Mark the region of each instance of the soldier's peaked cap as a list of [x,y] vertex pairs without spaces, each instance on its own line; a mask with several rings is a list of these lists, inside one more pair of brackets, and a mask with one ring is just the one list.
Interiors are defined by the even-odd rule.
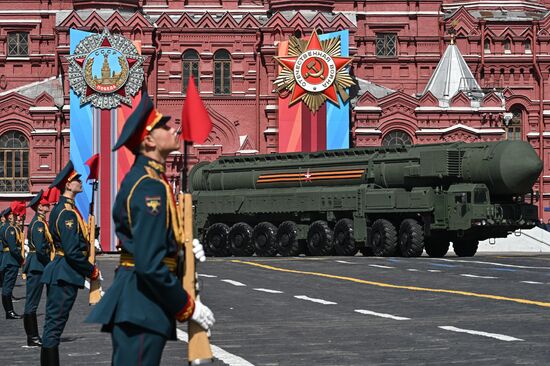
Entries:
[[64,185],[69,182],[79,179],[81,175],[74,170],[74,166],[71,160],[69,160],[65,167],[59,172],[52,183],[49,187],[50,188],[56,187],[60,189],[64,188]]
[[118,140],[112,150],[115,151],[123,146],[125,146],[136,155],[140,144],[148,133],[152,131],[155,128],[160,127],[170,120],[171,117],[162,115],[159,111],[155,109],[153,102],[147,92],[143,91],[140,102],[136,108],[128,118],[124,125]]
[[11,211],[11,207],[9,207],[2,212],[2,216],[6,217],[6,216],[10,214],[12,210]]
[[43,194],[43,190],[41,189],[31,200],[27,205],[27,207],[32,207],[38,203],[41,199]]

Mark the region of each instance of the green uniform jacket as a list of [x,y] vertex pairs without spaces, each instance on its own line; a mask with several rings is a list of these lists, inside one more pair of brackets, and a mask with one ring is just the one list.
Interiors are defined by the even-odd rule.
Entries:
[[3,259],[2,267],[4,268],[7,266],[20,266],[23,262],[23,258],[21,255],[21,247],[22,243],[19,243],[17,238],[21,235],[20,233],[20,229],[13,225],[8,225],[4,231],[4,236],[5,244],[9,248],[9,252],[5,252]]
[[43,272],[44,268],[50,261],[49,252],[50,254],[50,245],[46,237],[46,226],[45,217],[36,213],[35,215],[29,224],[29,228],[27,233],[27,237],[29,245],[29,253],[27,256],[23,270],[24,273],[35,272]]
[[177,254],[177,247],[167,200],[173,199],[173,195],[167,196],[167,189],[161,178],[164,168],[158,163],[139,154],[131,169],[124,178],[113,208],[113,217],[122,252],[131,254],[135,261],[135,267],[121,267],[117,270],[113,284],[92,311],[86,322],[105,324],[104,330],[109,331],[115,323],[127,322],[163,335],[175,340],[175,315],[187,305],[188,297],[176,275],[169,271],[162,259],[166,257],[175,258]]
[[64,253],[63,257],[57,253],[55,257],[44,269],[42,278],[42,282],[48,284],[57,284],[61,281],[70,284],[83,288],[85,281],[85,277],[89,277],[92,274],[94,266],[90,264],[87,257],[88,243],[85,237],[85,229],[80,223],[82,222],[76,210],[73,200],[63,196],[61,196],[58,202],[51,211],[48,226],[57,251],[60,247]]

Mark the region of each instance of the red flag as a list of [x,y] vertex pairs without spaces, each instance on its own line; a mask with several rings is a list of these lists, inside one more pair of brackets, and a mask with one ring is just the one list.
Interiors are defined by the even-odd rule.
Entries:
[[87,179],[88,180],[96,180],[98,179],[99,167],[99,153],[94,155],[85,162],[85,165],[89,166],[90,172]]
[[61,194],[60,190],[56,187],[51,187],[53,188],[48,189],[43,195],[49,204],[57,203]]
[[204,105],[197,90],[192,76],[189,77],[188,82],[186,100],[183,107],[181,120],[182,132],[181,138],[184,140],[199,143],[204,143],[208,136],[212,128],[212,123]]

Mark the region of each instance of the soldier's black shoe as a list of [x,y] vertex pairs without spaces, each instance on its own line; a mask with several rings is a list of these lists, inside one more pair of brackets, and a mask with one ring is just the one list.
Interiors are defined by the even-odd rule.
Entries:
[[2,298],[2,302],[4,309],[6,313],[6,319],[21,319],[22,317],[14,312],[12,300],[10,295],[7,296],[3,295]]
[[46,348],[42,347],[41,352],[40,361],[40,365],[43,366],[59,366],[59,359],[58,346],[50,348]]
[[16,313],[12,310],[11,310],[7,312],[6,313],[6,319],[22,319],[22,316]]
[[40,347],[42,344],[41,338],[39,337],[37,324],[36,313],[23,314],[24,325],[25,331],[27,335],[27,346],[32,347],[36,346]]

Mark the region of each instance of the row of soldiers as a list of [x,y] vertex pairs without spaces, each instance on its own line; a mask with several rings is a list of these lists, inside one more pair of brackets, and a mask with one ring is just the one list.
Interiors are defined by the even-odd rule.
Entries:
[[[151,98],[144,92],[139,104],[126,122],[113,150],[125,147],[135,154],[136,160],[121,184],[113,209],[113,219],[121,253],[113,284],[87,318],[88,322],[102,324],[102,331],[111,333],[113,348],[112,365],[159,365],[166,341],[176,339],[175,322],[191,320],[207,331],[215,322],[211,310],[183,289],[177,276],[182,240],[174,195],[165,175],[165,165],[169,154],[180,149],[179,133],[168,123],[170,116],[164,116],[154,108]],[[29,225],[28,236],[30,252],[26,259],[21,255],[22,233],[13,222],[18,215],[16,211],[6,215],[11,219],[4,232],[0,228],[0,235],[4,248],[2,264],[4,278],[2,295],[6,294],[6,317],[11,320],[20,318],[13,310],[11,295],[19,267],[23,264],[27,274],[27,301],[32,303],[29,307],[30,320],[25,320],[29,346],[41,346],[41,366],[59,365],[59,345],[61,336],[76,298],[78,290],[84,288],[85,278],[95,281],[101,277],[99,268],[88,260],[89,243],[88,228],[74,202],[76,195],[82,192],[82,182],[71,161],[61,170],[45,195],[41,191],[29,204],[37,213]],[[43,335],[40,340],[36,323],[36,311],[44,283],[47,287],[46,312]],[[193,252],[198,260],[204,261],[204,252],[198,241],[193,241]],[[45,216],[52,201],[58,201],[51,211],[47,223]],[[60,192],[61,196],[54,200],[51,192]],[[31,261],[40,263],[36,270]]]
[[26,298],[23,317],[24,326],[27,336],[27,346],[41,346],[41,339],[38,330],[36,311],[38,307],[44,286],[41,282],[41,278],[45,266],[49,263],[52,243],[49,238],[45,216],[49,210],[50,202],[41,190],[27,205],[34,210],[35,214],[30,223],[27,235],[27,239],[29,254],[25,257],[24,223],[26,212],[26,203],[18,201],[12,202],[8,208],[1,212],[0,240],[3,250],[0,256],[0,271],[2,279],[2,302],[6,315],[6,319],[21,319],[22,317],[14,311],[13,302],[13,292],[20,266],[22,266],[22,272],[26,279]]

